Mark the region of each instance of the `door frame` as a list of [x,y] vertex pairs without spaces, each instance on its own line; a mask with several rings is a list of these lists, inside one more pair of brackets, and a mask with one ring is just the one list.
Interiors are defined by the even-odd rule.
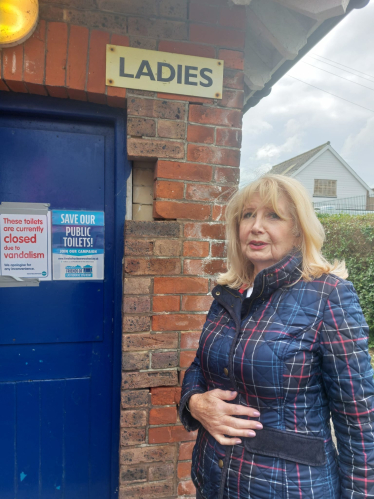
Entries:
[[126,211],[126,184],[132,168],[131,163],[127,160],[126,145],[126,111],[122,109],[73,100],[6,92],[0,92],[0,113],[15,117],[26,117],[32,115],[39,118],[48,118],[63,119],[110,125],[114,127],[114,169],[115,185],[114,194],[115,226],[114,293],[115,298],[113,314],[113,369],[111,461],[111,498],[117,498],[119,491],[119,460],[120,420],[122,349],[122,318],[121,314],[122,294],[122,263],[124,251],[124,226]]

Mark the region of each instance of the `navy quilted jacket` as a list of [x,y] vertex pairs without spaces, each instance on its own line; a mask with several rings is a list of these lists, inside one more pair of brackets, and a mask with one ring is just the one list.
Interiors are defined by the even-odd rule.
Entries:
[[[240,292],[218,285],[213,291],[214,300],[204,326],[195,360],[187,371],[183,383],[180,412],[181,421],[188,430],[199,430],[192,461],[192,479],[202,499],[302,499],[362,499],[374,496],[374,392],[373,375],[367,348],[368,329],[355,291],[351,283],[330,274],[310,282],[299,281],[301,257],[292,253],[275,265],[262,271],[256,276],[252,297],[248,300]],[[260,410],[260,420],[264,427],[254,438],[242,438],[242,444],[228,447],[220,445],[187,410],[185,405],[192,394],[204,392],[215,388],[238,391],[238,398],[233,402]],[[336,451],[331,435],[330,416],[334,424],[338,447]]]

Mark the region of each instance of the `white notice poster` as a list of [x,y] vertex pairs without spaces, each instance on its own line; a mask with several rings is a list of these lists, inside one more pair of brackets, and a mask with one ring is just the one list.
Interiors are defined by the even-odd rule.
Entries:
[[4,276],[10,276],[18,278],[50,278],[50,272],[48,242],[49,237],[48,230],[48,219],[47,215],[31,215],[9,214],[1,214],[0,219],[0,274]]

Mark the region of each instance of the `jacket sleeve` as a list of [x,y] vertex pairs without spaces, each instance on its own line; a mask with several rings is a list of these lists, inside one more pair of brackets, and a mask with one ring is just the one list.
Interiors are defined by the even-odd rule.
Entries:
[[[205,393],[207,389],[206,381],[202,370],[200,361],[201,343],[201,336],[200,339],[200,344],[194,360],[186,372],[183,380],[180,404],[179,409],[179,417],[186,430],[191,431],[199,429],[201,425],[200,422],[193,418],[186,406],[186,404],[192,395],[198,393]],[[207,317],[207,322],[210,316],[214,313],[215,308],[217,305],[214,300]],[[202,336],[203,336],[206,323],[203,328]]]
[[330,408],[334,425],[338,448],[338,459],[341,488],[341,499],[362,499],[374,496],[374,393],[373,372],[368,351],[368,329],[353,284],[347,281],[338,281],[330,295],[326,304],[321,332],[322,366],[322,373],[325,389],[330,402]]

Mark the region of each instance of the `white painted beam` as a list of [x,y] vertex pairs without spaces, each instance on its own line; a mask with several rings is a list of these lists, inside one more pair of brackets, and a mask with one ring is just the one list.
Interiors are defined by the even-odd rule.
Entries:
[[332,17],[344,15],[349,4],[349,0],[272,0],[275,2],[285,7],[317,20],[322,21]]
[[296,57],[299,51],[307,42],[308,30],[304,24],[299,21],[300,14],[296,13],[293,14],[291,10],[271,0],[253,0],[247,10],[248,29],[257,35],[266,40],[272,45],[287,59],[292,59]]
[[252,0],[231,0],[231,3],[235,5],[241,5],[248,6],[250,4]]

